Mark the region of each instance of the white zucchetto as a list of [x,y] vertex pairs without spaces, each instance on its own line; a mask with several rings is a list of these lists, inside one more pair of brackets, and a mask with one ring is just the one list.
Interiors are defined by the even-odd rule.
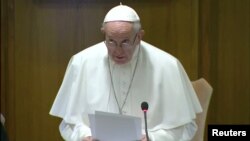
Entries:
[[103,22],[105,23],[108,22],[116,21],[120,21],[135,22],[140,21],[140,19],[138,15],[135,10],[130,7],[120,4],[122,5],[119,5],[111,9],[106,15]]

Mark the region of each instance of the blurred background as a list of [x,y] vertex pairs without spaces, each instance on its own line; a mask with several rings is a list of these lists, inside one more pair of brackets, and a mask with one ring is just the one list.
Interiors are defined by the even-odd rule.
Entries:
[[101,24],[107,11],[121,2],[134,8],[139,14],[145,33],[144,40],[166,51],[178,58],[182,63],[192,81],[202,77],[206,79],[214,89],[208,113],[207,124],[250,124],[250,0],[118,0],[7,0],[1,0],[1,112],[4,116],[6,120],[5,125],[10,141],[62,141],[58,127],[60,119],[49,115],[50,109],[61,83],[70,57],[80,51],[105,39],[100,31]]

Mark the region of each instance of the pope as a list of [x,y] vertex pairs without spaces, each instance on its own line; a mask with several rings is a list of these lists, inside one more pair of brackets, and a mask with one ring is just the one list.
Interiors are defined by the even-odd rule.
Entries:
[[[201,107],[190,81],[184,69],[178,59],[168,53],[161,50],[150,44],[143,41],[144,30],[142,29],[139,17],[135,10],[128,6],[124,5],[118,5],[110,10],[105,16],[101,30],[105,37],[104,41],[87,48],[73,56],[69,62],[63,81],[51,109],[50,114],[61,118],[62,120],[59,126],[59,130],[63,138],[68,141],[93,141],[88,119],[88,114],[92,114],[96,111],[100,111],[134,116],[143,118],[143,113],[141,110],[141,102],[146,101],[149,103],[150,107],[147,114],[148,120],[148,130],[149,140],[154,141],[168,141],[191,140],[195,134],[197,127],[195,122],[196,114],[202,111]],[[144,129],[144,124],[142,124],[142,133],[141,140],[146,141]]]

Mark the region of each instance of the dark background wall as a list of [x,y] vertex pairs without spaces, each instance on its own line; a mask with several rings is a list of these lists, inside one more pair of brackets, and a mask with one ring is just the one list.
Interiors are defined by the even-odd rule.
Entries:
[[[107,11],[114,6],[118,5],[121,1],[108,0],[58,0],[1,0],[1,111],[6,118],[6,127],[11,141],[29,141],[62,140],[58,130],[58,126],[60,119],[53,117],[48,114],[52,104],[60,85],[68,62],[71,56],[87,47],[103,40],[103,36],[100,30],[101,23]],[[214,90],[208,114],[207,123],[226,124],[250,124],[250,4],[250,0],[136,0],[124,0],[123,3],[132,7],[137,11],[141,18],[143,27],[146,32],[144,40],[170,53],[178,58],[183,64],[191,80],[193,80],[203,77],[211,84]]]

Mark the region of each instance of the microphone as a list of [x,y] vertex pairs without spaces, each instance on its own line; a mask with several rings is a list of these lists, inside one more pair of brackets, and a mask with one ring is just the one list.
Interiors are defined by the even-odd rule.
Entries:
[[141,108],[144,113],[145,129],[145,130],[147,141],[149,141],[149,139],[147,127],[147,113],[148,107],[148,103],[144,101],[144,102],[141,103]]

